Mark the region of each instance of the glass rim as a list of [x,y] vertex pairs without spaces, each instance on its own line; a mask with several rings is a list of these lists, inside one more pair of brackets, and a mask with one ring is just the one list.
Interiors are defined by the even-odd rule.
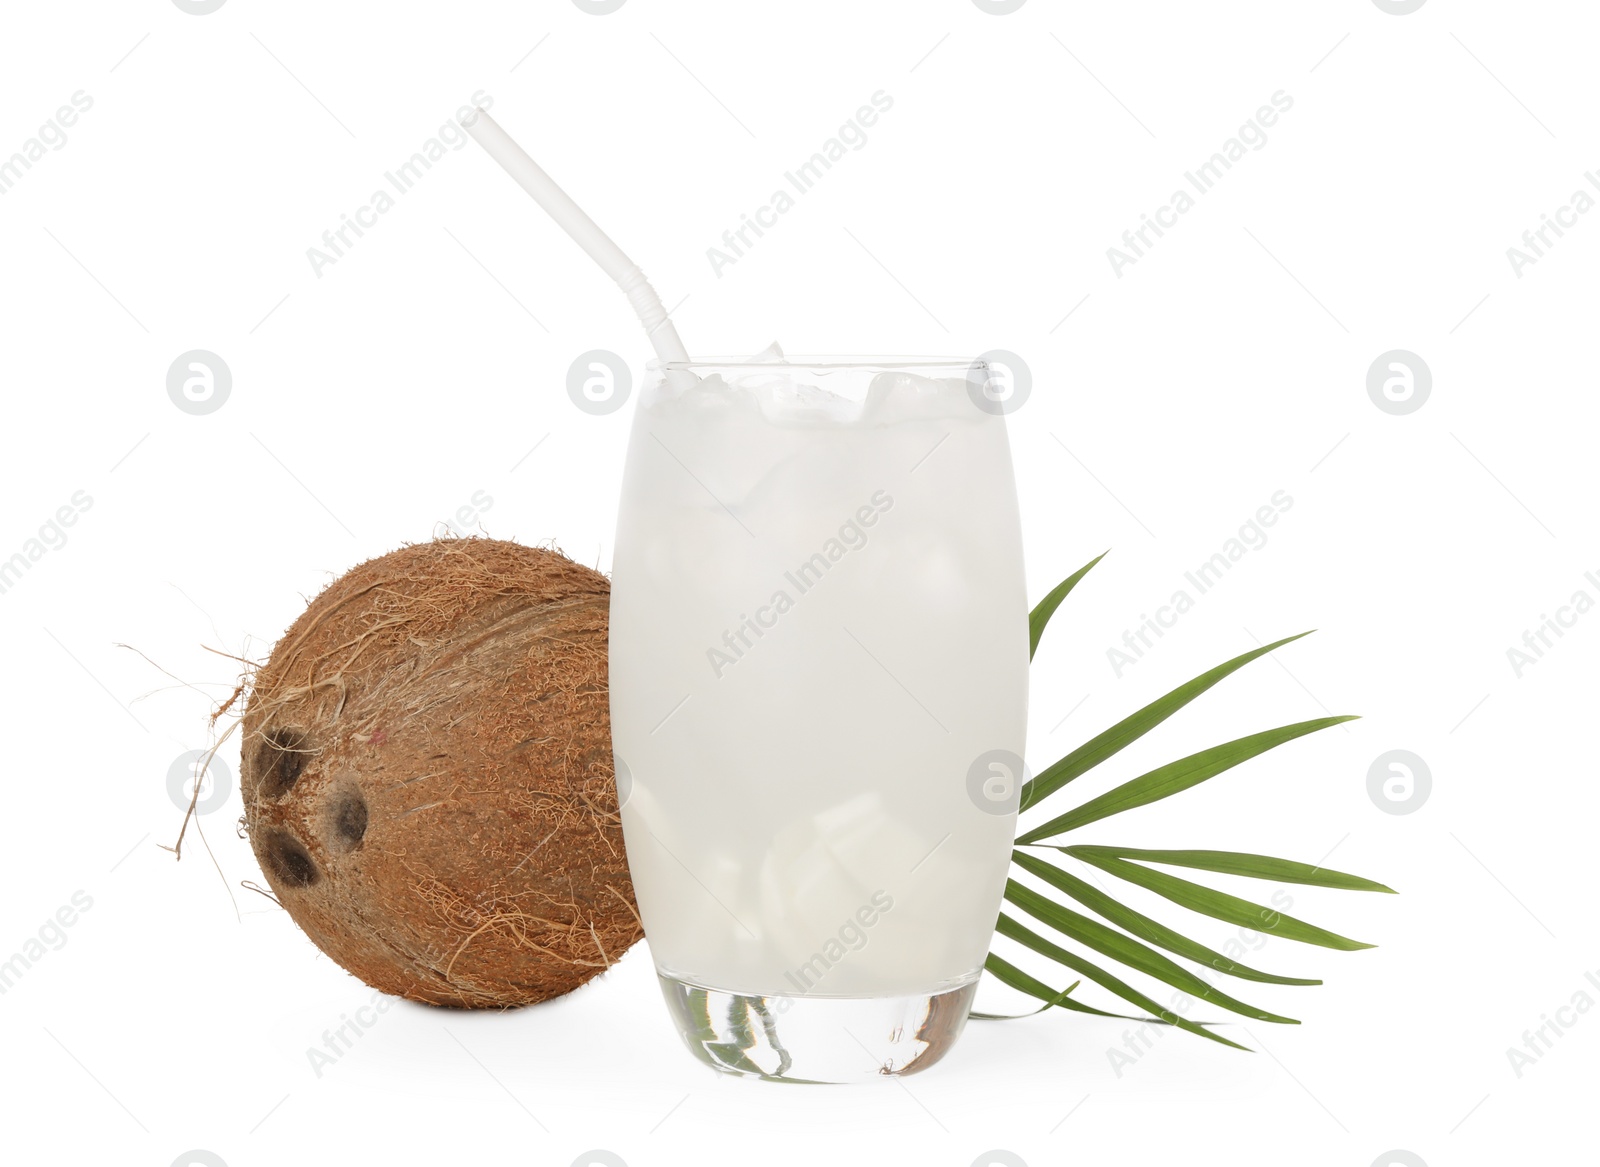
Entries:
[[968,371],[976,365],[989,363],[973,357],[894,355],[797,354],[778,360],[752,360],[748,357],[716,356],[690,358],[685,361],[665,361],[658,357],[650,359],[645,366],[650,371],[690,371],[736,369],[763,370],[802,369],[811,370],[841,370],[866,368],[888,370],[915,370],[942,369]]

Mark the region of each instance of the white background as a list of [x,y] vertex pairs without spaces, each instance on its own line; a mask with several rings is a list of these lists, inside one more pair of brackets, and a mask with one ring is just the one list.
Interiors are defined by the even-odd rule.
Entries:
[[[1600,215],[1585,217],[1519,277],[1505,252],[1599,167],[1590,6],[1432,2],[1398,17],[1371,3],[1073,6],[1034,0],[1001,17],[960,0],[772,5],[631,1],[611,16],[586,15],[567,0],[442,4],[234,0],[202,17],[160,0],[7,6],[0,31],[0,157],[10,155],[80,89],[94,106],[0,201],[0,373],[5,389],[0,559],[18,551],[79,490],[93,506],[0,600],[5,787],[0,958],[18,950],[79,890],[93,905],[0,999],[5,1160],[162,1165],[197,1147],[231,1166],[371,1161],[565,1164],[599,1146],[632,1164],[913,1162],[964,1167],[994,1147],[1027,1161],[1369,1165],[1402,1148],[1430,1166],[1523,1162],[1572,1137],[1595,1088],[1600,1011],[1585,1014],[1519,1078],[1506,1055],[1600,970],[1590,839],[1597,805],[1591,713],[1600,615],[1587,615],[1519,678],[1506,653],[1600,569],[1593,518],[1594,282]],[[305,1052],[371,996],[240,880],[260,879],[229,798],[179,864],[166,852],[181,819],[165,787],[175,757],[208,744],[207,713],[239,673],[220,652],[259,657],[320,586],[355,562],[433,533],[480,489],[494,500],[480,528],[608,566],[629,411],[592,418],[566,398],[566,367],[585,349],[615,349],[639,370],[648,352],[621,296],[472,143],[448,155],[336,264],[315,275],[305,254],[481,88],[498,117],[647,269],[693,352],[752,352],[776,337],[792,352],[1017,352],[1034,379],[1012,431],[1034,597],[1104,548],[1114,550],[1056,617],[1033,670],[1030,749],[1035,769],[1177,683],[1261,641],[1316,626],[1319,633],[1242,672],[1059,799],[1085,795],[1202,746],[1328,710],[1365,719],[1295,743],[1181,797],[1085,831],[1089,841],[1260,850],[1353,871],[1390,883],[1398,898],[1294,888],[1295,914],[1381,946],[1348,955],[1271,940],[1249,962],[1328,981],[1322,988],[1233,987],[1305,1024],[1228,1026],[1250,1055],[1172,1033],[1119,1075],[1108,1055],[1128,1025],[1064,1014],[973,1026],[944,1065],[901,1083],[802,1091],[715,1077],[678,1047],[640,946],[610,975],[563,1000],[509,1015],[470,1015],[399,1005],[318,1078]],[[880,88],[894,108],[750,253],[717,276],[705,253]],[[1146,256],[1117,276],[1105,253],[1280,89],[1294,107]],[[1280,489],[1294,501],[1260,546],[1120,677],[1106,654]],[[226,359],[233,393],[212,415],[183,413],[166,395],[167,366],[196,347]],[[1406,417],[1379,410],[1365,389],[1373,358],[1402,347],[1432,369],[1432,397]],[[1368,766],[1391,748],[1426,759],[1433,793],[1413,814],[1386,814],[1367,794]],[[1216,946],[1233,930],[1161,912]],[[1013,1008],[1021,998],[987,984],[979,1007]]]

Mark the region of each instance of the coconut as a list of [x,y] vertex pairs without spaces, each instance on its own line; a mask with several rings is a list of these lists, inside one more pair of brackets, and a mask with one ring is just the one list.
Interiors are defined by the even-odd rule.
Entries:
[[251,681],[242,723],[241,789],[250,844],[277,899],[318,948],[365,983],[390,994],[447,1007],[506,1007],[542,1001],[573,990],[615,962],[642,934],[626,863],[610,749],[606,649],[609,581],[556,551],[469,537],[408,546],[358,565],[322,591],[283,636]]

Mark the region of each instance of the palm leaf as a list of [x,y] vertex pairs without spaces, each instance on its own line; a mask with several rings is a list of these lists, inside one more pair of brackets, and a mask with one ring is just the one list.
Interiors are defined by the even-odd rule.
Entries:
[[[1353,718],[1329,717],[1287,725],[1240,738],[1153,769],[1020,835],[1017,846],[1049,846],[1201,914],[1304,943],[1345,950],[1371,947],[1276,911],[1132,861],[1193,868],[1225,874],[1348,890],[1393,892],[1384,885],[1353,875],[1295,861],[1241,852],[1174,850],[1044,844],[1040,840],[1176,794],[1287,742]],[[1013,861],[1107,922],[1102,923],[1013,880],[1007,880],[1006,899],[1052,928],[1130,968],[1245,1015],[1280,1022],[1295,1022],[1230,998],[1156,948],[1244,980],[1291,985],[1321,984],[1319,980],[1285,977],[1250,968],[1130,908],[1076,876],[1028,852],[1014,850]],[[1309,633],[1300,633],[1243,653],[1184,683],[1076,748],[1023,785],[1019,807],[1025,811],[1121,751],[1243,666]],[[1060,993],[991,952],[984,965],[997,979],[1045,1003],[1083,1013],[1175,1026],[1234,1048],[1246,1048],[1207,1031],[1204,1024],[1186,1021],[1097,965],[1053,943],[1002,913],[995,931],[1071,969],[1154,1016],[1143,1018],[1109,1013],[1069,999],[1077,983]],[[1052,616],[1080,581],[1105,557],[1102,553],[1046,595],[1029,615],[1030,662]]]
[[[1020,1014],[998,1014],[976,1011],[969,1012],[969,1020],[1015,1020],[1034,1015],[1052,1007],[1061,1005],[1080,984],[1082,980],[1076,981],[1058,993],[1049,993],[1048,987],[1037,981],[1033,981],[1049,995],[1042,998],[1044,1003],[1036,1009]],[[1027,976],[1016,969],[1018,976]],[[998,960],[999,958],[991,957],[990,959]]]
[[1353,940],[1325,930],[1270,908],[1158,871],[1084,847],[1062,847],[1064,852],[1122,879],[1146,888],[1180,905],[1210,917],[1257,931],[1328,948],[1350,951],[1374,947],[1370,944]]
[[1105,970],[1049,941],[1002,913],[997,920],[996,931],[1096,982],[1116,995],[1172,1025],[1219,1043],[1240,1049],[1248,1048],[1209,1032],[1201,1026],[1159,1006],[1156,1002]]
[[[1020,806],[1025,810],[1084,773],[1094,768],[1155,727],[1235,671],[1277,648],[1308,635],[1309,631],[1282,639],[1242,654],[1190,680],[1106,730],[1042,771],[1023,787]],[[1030,629],[1035,617],[1030,616]]]
[[1152,919],[1126,907],[1101,891],[1070,873],[1021,851],[1014,852],[1013,859],[1023,869],[1045,880],[1104,918],[1152,944],[1223,973],[1255,982],[1302,986],[1323,984],[1321,980],[1289,977],[1262,972],[1242,964],[1180,934]]
[[1029,616],[1030,648],[1030,662],[1035,652],[1042,634],[1051,617],[1064,599],[1082,579],[1108,552],[1103,552],[1059,584],[1036,605]]
[[1354,719],[1351,715],[1309,720],[1261,732],[1201,751],[1141,775],[1020,836],[1016,842],[1024,845],[1051,835],[1063,833],[1117,813],[1157,801],[1187,789],[1291,740]]
[[1120,858],[1192,868],[1218,873],[1345,890],[1369,891],[1396,894],[1393,889],[1365,878],[1301,862],[1247,853],[1209,850],[1153,850],[1118,847],[1084,846],[1077,850]]
[[[1077,980],[1068,990],[1058,992],[991,952],[986,958],[984,967],[1002,983],[1046,1002],[1046,1007],[1053,1005],[1075,1011],[1102,1017],[1131,1020],[1159,1024],[1169,1024],[1158,1019],[1110,1013],[1075,1001],[1064,996],[1082,982]],[[1001,1019],[998,1015],[973,1013],[969,1016],[987,1019]]]
[[1162,981],[1187,994],[1205,999],[1239,1014],[1259,1020],[1288,1024],[1299,1024],[1295,1019],[1278,1015],[1240,1001],[1222,992],[1154,950],[1070,909],[1054,903],[1045,897],[1013,880],[1008,880],[1005,898],[1029,914],[1069,937],[1131,968]]

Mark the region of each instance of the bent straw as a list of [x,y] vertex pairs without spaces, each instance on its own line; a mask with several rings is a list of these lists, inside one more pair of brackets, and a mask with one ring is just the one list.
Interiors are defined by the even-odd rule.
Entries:
[[510,136],[481,108],[463,124],[475,140],[622,288],[644,326],[652,347],[663,362],[688,362],[689,357],[667,313],[642,271]]

